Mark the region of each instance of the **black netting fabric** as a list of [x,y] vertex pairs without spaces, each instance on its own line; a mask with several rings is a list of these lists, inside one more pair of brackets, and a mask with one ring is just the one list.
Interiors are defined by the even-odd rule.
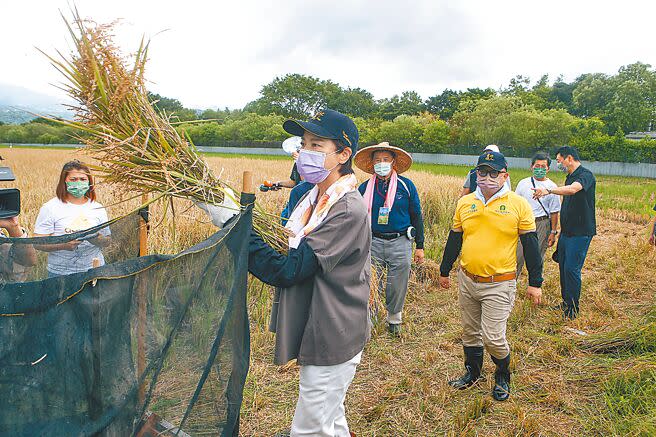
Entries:
[[[100,227],[62,237],[1,239],[0,262],[6,263],[0,286],[0,435],[25,436],[105,436],[156,435],[153,423],[168,423],[175,428],[164,435],[237,435],[243,388],[248,370],[250,341],[246,304],[248,240],[252,220],[251,209],[246,209],[227,226],[204,241],[176,255],[152,255],[138,257],[139,214],[134,214]],[[104,232],[110,236],[101,249],[104,264],[99,267],[88,266],[80,272],[56,276],[49,272],[48,253],[39,249]],[[36,251],[36,265],[12,267],[32,248]],[[87,254],[82,254],[83,262],[73,261],[77,267],[89,262]]]

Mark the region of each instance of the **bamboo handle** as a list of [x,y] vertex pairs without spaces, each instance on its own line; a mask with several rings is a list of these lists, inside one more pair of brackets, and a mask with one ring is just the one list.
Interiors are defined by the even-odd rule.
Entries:
[[245,193],[250,194],[254,194],[253,183],[253,175],[252,171],[244,171],[243,174],[243,185],[242,192]]

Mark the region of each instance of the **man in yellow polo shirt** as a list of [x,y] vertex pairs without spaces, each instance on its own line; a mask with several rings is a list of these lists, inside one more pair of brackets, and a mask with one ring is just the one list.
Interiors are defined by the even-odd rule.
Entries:
[[531,207],[525,199],[511,191],[505,184],[508,175],[505,157],[500,153],[487,151],[479,157],[477,167],[477,190],[459,199],[456,209],[452,229],[449,235],[440,269],[440,284],[444,289],[450,286],[449,274],[456,259],[460,254],[459,289],[459,302],[461,310],[466,373],[461,377],[448,383],[455,388],[462,389],[472,386],[481,376],[484,347],[488,350],[496,367],[494,388],[492,392],[494,400],[503,401],[509,398],[510,369],[510,351],[506,338],[506,324],[514,303],[516,288],[516,254],[518,239],[522,242],[529,280],[527,293],[535,305],[541,301],[542,265],[534,218]]

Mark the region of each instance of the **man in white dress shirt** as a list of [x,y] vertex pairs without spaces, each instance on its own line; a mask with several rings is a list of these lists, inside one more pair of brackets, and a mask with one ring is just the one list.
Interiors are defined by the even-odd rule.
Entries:
[[[552,247],[556,240],[559,217],[561,206],[560,196],[553,194],[548,195],[538,199],[533,199],[533,192],[532,188],[541,187],[552,189],[557,187],[556,183],[550,180],[547,176],[551,162],[548,154],[540,152],[533,156],[531,167],[533,175],[520,181],[515,190],[517,194],[527,199],[532,208],[535,219],[541,256],[543,260],[547,247]],[[517,249],[517,275],[520,275],[524,264],[524,260],[522,248],[520,242]]]

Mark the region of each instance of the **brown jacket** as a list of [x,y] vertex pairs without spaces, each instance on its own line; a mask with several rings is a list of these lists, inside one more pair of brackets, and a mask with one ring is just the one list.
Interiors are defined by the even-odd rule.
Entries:
[[299,365],[334,365],[346,362],[362,351],[370,336],[370,324],[368,307],[370,288],[370,252],[371,238],[369,214],[362,198],[357,190],[344,195],[331,209],[323,222],[305,238],[316,255],[320,267],[316,274],[304,282],[291,287],[276,289],[271,319],[270,330],[276,333],[276,341],[274,362],[280,365],[296,358]]

